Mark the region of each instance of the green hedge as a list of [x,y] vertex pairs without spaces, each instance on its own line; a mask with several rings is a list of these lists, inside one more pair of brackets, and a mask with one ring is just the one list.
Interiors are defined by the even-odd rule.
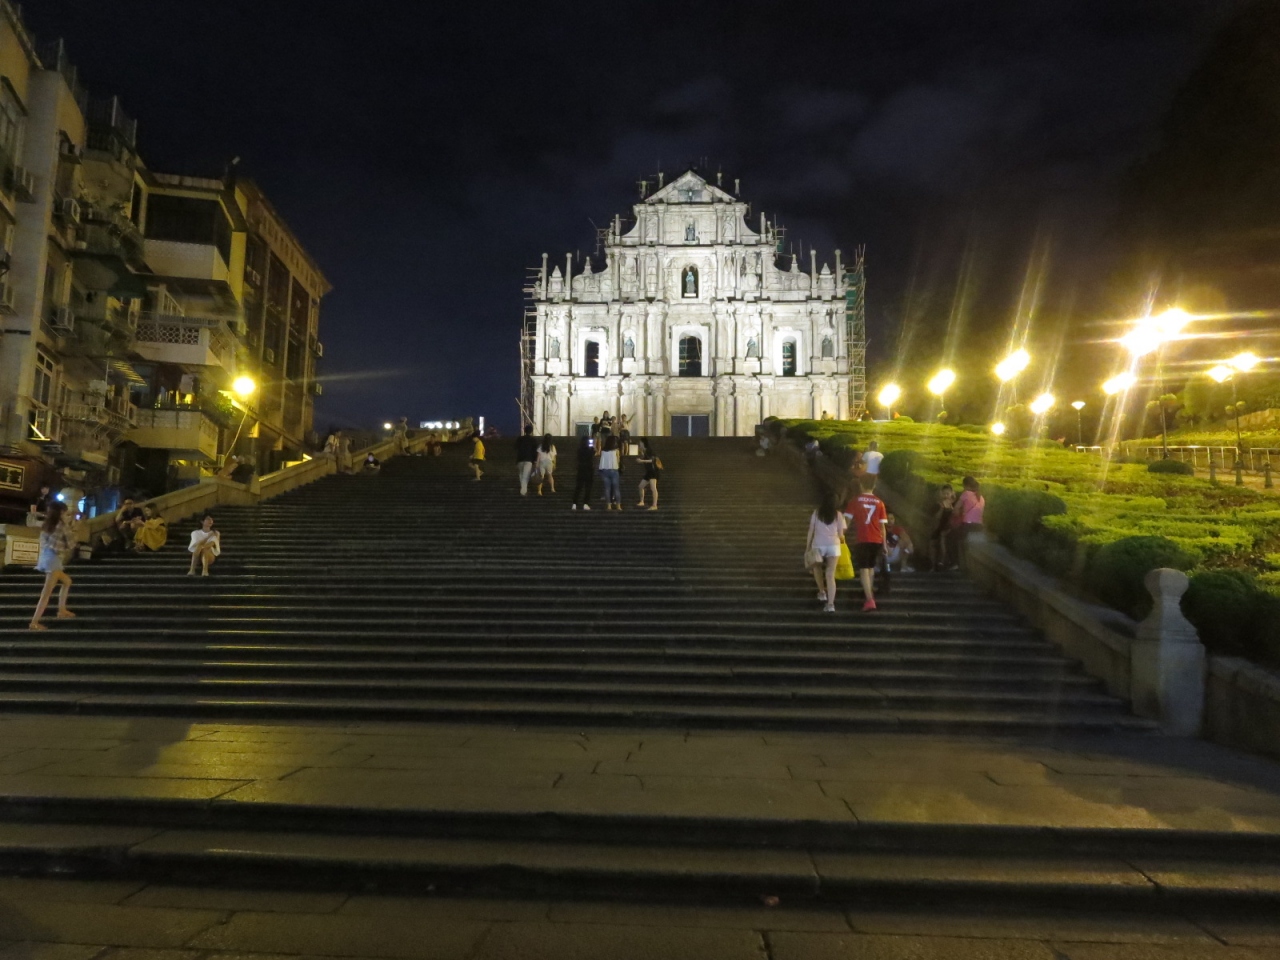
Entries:
[[1280,499],[1260,491],[1217,486],[1188,474],[1183,464],[1149,470],[1150,463],[1107,462],[1044,442],[1023,443],[992,437],[989,432],[932,424],[787,421],[793,430],[828,441],[824,447],[846,446],[862,450],[874,438],[886,453],[880,479],[896,493],[901,516],[921,525],[928,520],[942,482],[958,487],[960,477],[970,473],[981,478],[987,500],[985,519],[989,532],[1018,555],[1071,582],[1133,617],[1144,617],[1151,603],[1142,580],[1151,568],[1168,566],[1188,571],[1192,582],[1182,606],[1209,650],[1280,666]]
[[1147,467],[1148,473],[1169,474],[1177,474],[1187,476],[1194,476],[1194,467],[1190,464],[1175,459],[1165,459],[1151,462]]

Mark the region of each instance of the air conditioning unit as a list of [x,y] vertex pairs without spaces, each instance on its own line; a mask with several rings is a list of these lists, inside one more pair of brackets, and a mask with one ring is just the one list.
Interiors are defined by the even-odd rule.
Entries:
[[0,312],[11,315],[15,313],[16,291],[14,287],[7,283],[0,283]]
[[81,217],[81,209],[80,204],[75,198],[64,198],[59,209],[60,215],[70,222],[76,224],[80,223]]
[[264,350],[263,358],[265,363],[270,364],[275,364],[275,350],[268,348]]
[[310,391],[312,395],[319,396],[323,394],[323,386],[321,382],[317,381],[311,381],[309,385]]
[[36,182],[35,175],[30,171],[20,166],[14,166],[12,176],[13,192],[21,201],[30,202],[35,200]]
[[55,308],[52,314],[50,324],[55,331],[61,333],[74,333],[74,317],[72,309],[66,306],[61,306]]

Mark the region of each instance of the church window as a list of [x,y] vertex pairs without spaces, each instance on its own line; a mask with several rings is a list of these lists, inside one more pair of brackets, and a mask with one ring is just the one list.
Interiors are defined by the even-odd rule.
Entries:
[[584,358],[584,375],[587,377],[597,377],[601,376],[600,365],[600,345],[598,341],[592,340],[585,341]]
[[635,359],[635,344],[633,338],[629,336],[627,336],[624,342],[623,351],[623,357],[626,359]]
[[782,376],[787,377],[793,377],[797,375],[797,345],[795,339],[785,339],[782,344]]
[[834,346],[831,337],[823,338],[821,349],[821,355],[823,359],[832,359],[834,356]]
[[760,354],[758,340],[754,337],[750,337],[747,343],[746,354],[746,359],[758,359]]
[[700,338],[693,336],[683,336],[679,342],[679,377],[702,377],[702,344]]
[[681,274],[681,281],[682,297],[698,297],[698,271],[696,267],[692,265],[688,265]]

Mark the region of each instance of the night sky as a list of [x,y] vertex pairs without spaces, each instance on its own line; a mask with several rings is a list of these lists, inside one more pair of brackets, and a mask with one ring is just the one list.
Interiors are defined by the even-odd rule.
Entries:
[[1154,141],[1161,116],[1231,4],[1222,0],[846,0],[824,4],[690,1],[675,8],[614,3],[430,4],[368,0],[223,0],[207,4],[153,0],[29,0],[23,13],[40,40],[63,36],[93,96],[118,94],[139,124],[141,153],[151,169],[218,176],[233,156],[262,185],[336,287],[321,309],[325,391],[316,423],[367,424],[403,414],[415,420],[483,414],[509,429],[516,421],[517,343],[525,267],[594,246],[594,229],[635,202],[637,180],[700,163],[742,180],[743,197],[781,222],[804,250],[867,247],[872,363],[891,367],[905,325],[911,350],[934,350],[963,275],[970,336],[1007,330],[1028,260],[1039,249],[1049,265],[1049,301],[1083,316],[1113,308],[1099,298],[1118,175]]

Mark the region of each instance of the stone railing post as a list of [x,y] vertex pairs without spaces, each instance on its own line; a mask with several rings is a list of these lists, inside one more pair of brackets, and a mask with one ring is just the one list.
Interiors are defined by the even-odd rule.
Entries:
[[1191,736],[1200,734],[1204,716],[1206,653],[1194,627],[1181,612],[1180,601],[1189,584],[1187,576],[1178,570],[1163,568],[1148,572],[1144,582],[1154,601],[1152,612],[1138,625],[1131,655],[1131,700],[1136,713],[1159,720],[1169,732]]

